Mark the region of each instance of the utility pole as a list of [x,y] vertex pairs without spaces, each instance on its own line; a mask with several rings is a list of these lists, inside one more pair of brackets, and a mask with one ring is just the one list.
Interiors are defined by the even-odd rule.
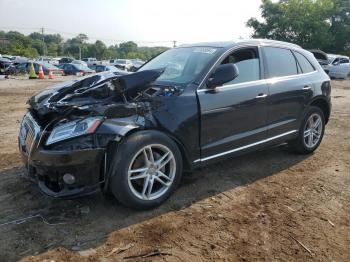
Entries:
[[173,46],[175,49],[176,46],[176,42],[178,41],[174,40],[173,42]]
[[79,50],[79,60],[81,60],[81,49],[80,45],[78,46]]
[[43,56],[45,56],[45,48],[44,33],[44,27],[42,27],[41,30],[42,36],[42,40],[43,52]]

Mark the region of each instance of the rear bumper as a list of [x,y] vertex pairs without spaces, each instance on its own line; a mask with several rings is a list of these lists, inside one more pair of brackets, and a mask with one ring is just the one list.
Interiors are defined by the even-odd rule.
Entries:
[[[69,151],[58,151],[40,150],[31,153],[30,158],[22,151],[22,158],[24,163],[28,170],[28,175],[36,181],[41,191],[47,195],[56,198],[72,198],[93,193],[100,189],[101,177],[103,178],[103,171],[104,149],[83,149],[85,150]],[[64,182],[63,177],[66,174],[70,174],[74,176],[75,180],[71,185]]]

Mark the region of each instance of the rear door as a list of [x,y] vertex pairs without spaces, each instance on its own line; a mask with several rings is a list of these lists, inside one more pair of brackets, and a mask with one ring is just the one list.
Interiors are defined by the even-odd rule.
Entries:
[[313,81],[308,75],[316,72],[312,65],[308,73],[303,73],[301,68],[296,59],[296,55],[304,57],[298,52],[295,56],[290,49],[275,47],[264,47],[263,50],[265,60],[266,72],[266,76],[269,86],[269,90],[270,96],[268,102],[268,126],[269,124],[268,135],[269,138],[276,137],[281,137],[296,133],[299,127],[299,120],[301,117],[305,107],[306,101],[312,97],[313,93]]
[[254,146],[254,144],[265,139],[267,132],[266,126],[267,116],[267,106],[266,102],[268,95],[268,87],[266,83],[262,78],[260,53],[257,47],[246,47],[234,51],[222,60],[221,64],[233,63],[239,68],[239,76],[234,80],[214,89],[208,89],[198,90],[198,94],[201,110],[201,161],[205,161],[218,158],[232,153],[239,152],[243,150]]

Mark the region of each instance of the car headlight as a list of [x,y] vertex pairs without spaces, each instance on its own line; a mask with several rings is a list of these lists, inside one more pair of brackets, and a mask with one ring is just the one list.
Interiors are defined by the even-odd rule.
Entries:
[[100,117],[88,117],[90,118],[81,119],[69,122],[58,126],[53,129],[49,137],[46,142],[46,146],[60,141],[79,136],[93,133],[100,124],[102,122],[102,118]]

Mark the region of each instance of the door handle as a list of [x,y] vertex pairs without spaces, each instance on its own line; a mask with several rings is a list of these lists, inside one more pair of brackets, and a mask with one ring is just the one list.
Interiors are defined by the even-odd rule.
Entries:
[[265,98],[269,95],[265,94],[261,93],[262,94],[257,94],[259,95],[255,97],[257,98]]
[[310,90],[313,88],[311,86],[307,85],[303,87],[302,90]]

